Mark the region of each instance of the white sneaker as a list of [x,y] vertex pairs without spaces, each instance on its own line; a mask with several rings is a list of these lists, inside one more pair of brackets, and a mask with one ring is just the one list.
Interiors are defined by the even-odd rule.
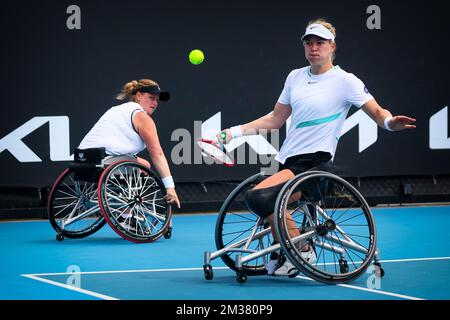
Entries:
[[309,250],[305,252],[301,252],[301,256],[304,260],[310,264],[314,264],[315,263],[317,259],[316,254],[312,246],[309,246]]
[[299,272],[293,264],[287,259],[286,260],[282,266],[275,270],[274,275],[277,276],[287,276],[291,278],[296,277],[299,273]]
[[273,275],[275,271],[278,264],[278,259],[270,259],[266,266],[267,274],[269,275]]

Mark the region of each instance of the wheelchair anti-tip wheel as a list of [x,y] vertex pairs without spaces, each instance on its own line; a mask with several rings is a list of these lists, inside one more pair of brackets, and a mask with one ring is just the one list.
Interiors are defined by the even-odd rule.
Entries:
[[105,221],[100,211],[97,198],[97,182],[81,181],[75,179],[75,172],[73,168],[66,168],[60,175],[55,182],[49,194],[47,210],[50,223],[57,233],[56,239],[61,242],[65,237],[70,238],[81,238],[86,237],[94,233],[104,226]]
[[270,254],[258,258],[242,265],[242,270],[237,270],[236,265],[236,254],[250,253],[262,250],[270,246],[273,242],[273,238],[271,233],[269,224],[248,209],[245,203],[245,192],[253,187],[265,178],[261,173],[250,177],[240,184],[232,191],[223,204],[219,213],[216,224],[215,236],[216,248],[219,251],[225,248],[226,252],[220,256],[226,265],[233,270],[250,275],[262,275],[267,273],[266,266]]
[[[282,248],[287,257],[302,273],[315,280],[325,283],[331,284],[351,282],[361,276],[366,270],[373,259],[376,249],[376,229],[369,206],[358,190],[345,180],[328,172],[313,171],[298,175],[290,180],[279,193],[275,207],[275,228]],[[314,263],[309,263],[301,256],[301,247],[313,246],[317,259]]]
[[151,170],[145,166],[136,162],[130,161],[124,161],[111,164],[103,171],[99,181],[98,195],[101,211],[105,219],[115,232],[125,239],[137,243],[152,242],[158,239],[165,234],[169,227],[171,222],[171,207],[164,198],[166,191],[161,179]]

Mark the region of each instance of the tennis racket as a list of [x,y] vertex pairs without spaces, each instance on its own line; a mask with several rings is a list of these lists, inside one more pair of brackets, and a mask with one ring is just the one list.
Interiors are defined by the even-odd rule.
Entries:
[[221,144],[216,140],[202,139],[198,139],[197,143],[201,150],[203,155],[212,159],[219,164],[223,164],[229,167],[234,166],[235,163],[231,156],[226,153],[224,148],[222,144]]

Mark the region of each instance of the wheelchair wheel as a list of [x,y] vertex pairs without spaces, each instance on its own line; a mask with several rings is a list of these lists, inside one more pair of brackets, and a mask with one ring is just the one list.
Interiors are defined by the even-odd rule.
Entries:
[[[368,205],[364,198],[355,187],[340,177],[326,172],[314,171],[298,175],[289,181],[280,192],[276,202],[275,211],[275,228],[283,250],[287,257],[301,272],[313,279],[328,284],[345,283],[353,281],[362,275],[372,261],[376,250],[376,230],[374,221]],[[301,246],[312,246],[318,259],[312,263],[307,262],[301,255]],[[298,231],[303,235],[299,238]]]
[[110,164],[103,172],[100,178],[98,192],[99,202],[102,213],[105,219],[115,232],[125,239],[137,243],[152,242],[160,238],[170,226],[171,216],[171,207],[164,198],[166,191],[161,179],[150,169],[136,162],[127,161]]
[[[232,191],[223,204],[220,210],[216,224],[215,237],[217,251],[226,248],[230,249],[220,257],[231,270],[237,271],[235,264],[237,254],[245,251],[238,251],[244,249],[259,251],[271,245],[273,240],[269,224],[263,222],[261,218],[249,210],[245,203],[245,192],[253,187],[265,178],[260,174],[256,174],[240,184]],[[243,272],[248,275],[262,275],[267,273],[265,267],[270,254],[258,258],[247,263],[242,266]],[[250,237],[255,228],[257,236],[248,245],[246,240]]]
[[64,237],[71,238],[82,238],[91,235],[103,227],[106,222],[100,212],[97,197],[97,183],[75,180],[74,176],[75,174],[73,168],[66,168],[60,175],[55,182],[50,192],[47,207],[49,222],[58,234],[58,240],[61,241]]

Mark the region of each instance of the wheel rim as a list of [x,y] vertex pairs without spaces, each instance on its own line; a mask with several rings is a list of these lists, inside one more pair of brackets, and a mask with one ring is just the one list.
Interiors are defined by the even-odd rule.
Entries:
[[162,235],[169,225],[170,215],[170,207],[166,202],[164,198],[165,194],[165,189],[152,172],[142,165],[135,163],[119,163],[107,168],[102,179],[101,191],[102,207],[105,213],[105,217],[116,232],[127,239],[142,241],[154,240]]
[[[375,252],[376,232],[369,206],[359,192],[345,180],[331,174],[317,173],[301,177],[287,186],[280,202],[277,213],[277,222],[279,226],[279,235],[286,252],[292,263],[303,272],[319,281],[350,281],[361,275],[368,266]],[[292,221],[302,233],[311,232],[311,237],[305,239],[304,243],[314,244],[317,261],[311,265],[303,259],[300,252],[301,242],[296,242],[289,233]],[[292,212],[290,221],[284,212]],[[302,198],[297,199],[300,193]]]
[[[74,171],[71,169],[66,169],[56,182],[51,192],[49,199],[49,218],[52,224],[57,231],[62,231],[66,236],[87,234],[94,232],[104,224],[104,220],[98,205],[97,190],[97,183],[82,181],[76,181],[74,178]],[[87,213],[86,217],[81,217]]]

